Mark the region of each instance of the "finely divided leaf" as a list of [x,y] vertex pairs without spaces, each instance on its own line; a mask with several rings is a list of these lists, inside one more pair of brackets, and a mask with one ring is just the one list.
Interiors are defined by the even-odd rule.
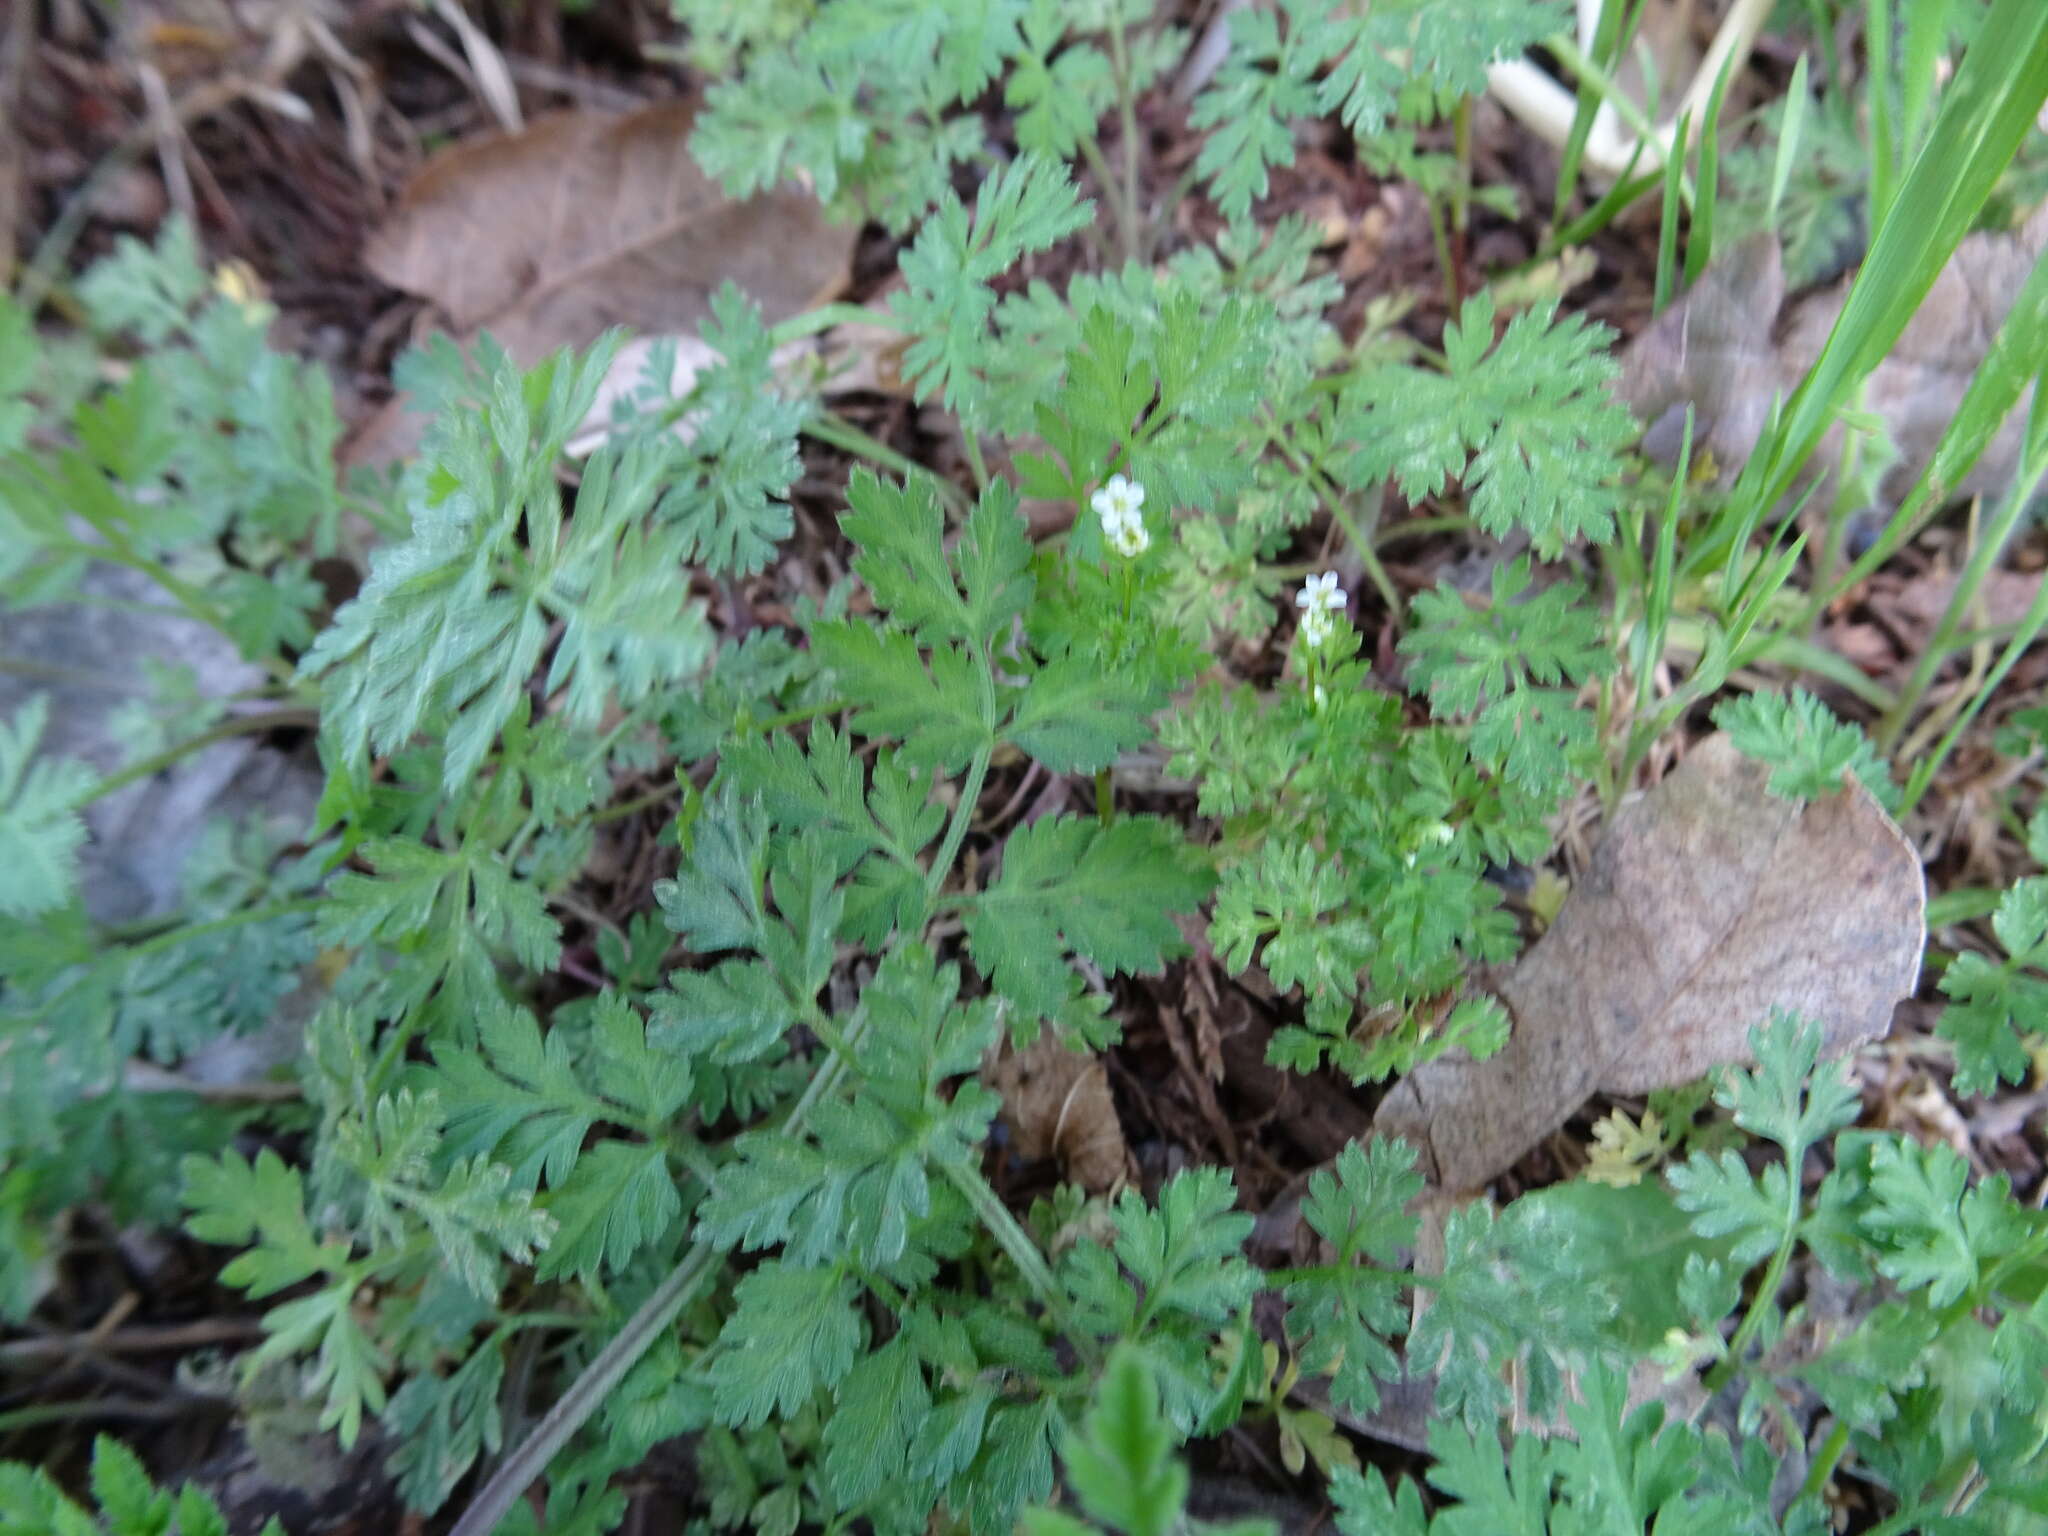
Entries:
[[86,841],[86,828],[74,809],[97,780],[89,766],[72,760],[31,761],[47,720],[48,696],[37,694],[8,721],[0,721],[0,871],[0,916],[23,920],[66,905],[74,894],[77,849]]
[[823,1431],[824,1472],[844,1506],[852,1509],[904,1474],[914,1438],[925,1424],[932,1406],[921,1365],[906,1333],[900,1333],[893,1341],[861,1358],[838,1387],[834,1410]]
[[2037,974],[2048,967],[2048,877],[2033,876],[2019,880],[2002,895],[1992,926],[2008,956],[2001,965],[1974,951],[1959,954],[1941,975],[1940,991],[1953,1000],[1943,1011],[1936,1031],[1956,1045],[1955,1087],[1960,1093],[1976,1095],[1992,1092],[2000,1080],[2016,1083],[2025,1079],[2032,1063],[2023,1036],[2048,1016],[2048,984]]
[[856,471],[847,494],[852,509],[841,520],[842,529],[858,548],[852,564],[892,622],[912,632],[925,647],[956,640],[988,645],[1000,637],[1031,600],[1030,547],[1014,490],[1004,480],[991,481],[971,512],[950,558],[943,544],[943,515],[933,485],[922,477],[904,484],[882,481],[867,470]]
[[1109,766],[1120,754],[1144,743],[1151,735],[1150,714],[1160,700],[1141,678],[1076,653],[1047,661],[1022,689],[1004,736],[1056,773],[1093,772]]
[[1001,874],[974,902],[966,918],[970,949],[977,966],[1019,1007],[1042,1016],[1055,1012],[1065,996],[1063,956],[1071,949],[1110,972],[1131,973],[1155,969],[1184,945],[1172,914],[1193,910],[1209,889],[1210,878],[1189,859],[1177,827],[1157,817],[1123,817],[1107,826],[1088,818],[1050,817],[1015,832],[1006,843]]
[[1452,477],[1463,481],[1474,517],[1488,533],[1527,530],[1539,555],[1551,559],[1575,539],[1611,537],[1619,450],[1634,436],[1634,424],[1608,391],[1618,368],[1606,350],[1606,330],[1575,315],[1557,319],[1555,301],[1545,301],[1514,317],[1494,346],[1495,302],[1489,292],[1472,297],[1445,335],[1446,372],[1402,366],[1368,370],[1346,394],[1340,426],[1356,446],[1347,474],[1362,488],[1392,475],[1410,500],[1437,495]]
[[937,392],[948,407],[969,412],[987,392],[979,373],[990,349],[988,322],[996,300],[990,282],[1025,254],[1047,248],[1085,225],[1093,206],[1080,201],[1062,163],[1028,153],[982,181],[971,221],[965,207],[949,192],[900,261],[907,288],[892,300],[890,309],[906,323],[914,338],[904,358],[904,370],[921,400]]
[[803,1408],[818,1389],[837,1386],[852,1368],[863,1330],[854,1305],[855,1283],[834,1268],[804,1269],[774,1260],[743,1276],[733,1289],[734,1307],[722,1328],[709,1371],[718,1419],[736,1427],[751,1428],[766,1422],[772,1413],[787,1419]]
[[911,635],[880,630],[868,622],[832,621],[813,627],[811,644],[821,663],[834,673],[838,687],[854,706],[853,724],[861,734],[899,740],[901,758],[908,764],[957,772],[982,748],[992,742],[992,722],[986,717],[974,660],[952,644],[933,649],[928,667]]
[[1888,811],[1896,811],[1900,794],[1884,761],[1859,727],[1840,721],[1823,703],[1802,689],[1794,689],[1786,695],[1754,693],[1718,704],[1711,717],[1745,755],[1773,766],[1769,792],[1788,799],[1811,800],[1840,791],[1845,773],[1853,772]]
[[345,1243],[321,1244],[314,1236],[304,1211],[300,1173],[266,1147],[252,1165],[230,1148],[214,1159],[193,1155],[183,1163],[183,1199],[193,1212],[185,1226],[200,1241],[236,1247],[256,1243],[222,1269],[221,1280],[259,1297],[293,1285],[314,1274],[337,1271],[349,1255]]
[[1325,1169],[1312,1176],[1302,1218],[1336,1250],[1335,1275],[1313,1274],[1286,1286],[1288,1336],[1297,1342],[1303,1369],[1332,1376],[1332,1400],[1365,1415],[1380,1404],[1379,1381],[1395,1379],[1400,1365],[1387,1341],[1405,1328],[1409,1316],[1399,1255],[1413,1240],[1418,1223],[1404,1208],[1422,1190],[1423,1180],[1414,1169],[1415,1153],[1406,1143],[1378,1138],[1363,1146],[1354,1141],[1338,1156],[1334,1175]]
[[572,1273],[589,1282],[603,1273],[619,1273],[640,1249],[661,1240],[681,1215],[681,1202],[665,1151],[658,1145],[606,1139],[579,1157],[573,1173],[543,1204],[559,1224],[536,1268],[535,1277],[542,1282]]

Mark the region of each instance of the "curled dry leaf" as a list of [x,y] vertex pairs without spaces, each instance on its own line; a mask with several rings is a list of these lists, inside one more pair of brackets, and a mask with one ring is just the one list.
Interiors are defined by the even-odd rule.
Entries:
[[816,199],[794,189],[735,202],[698,168],[687,147],[695,104],[673,100],[622,116],[585,110],[550,114],[518,133],[496,134],[458,144],[433,157],[408,185],[398,209],[366,246],[365,261],[380,279],[439,304],[460,336],[488,329],[515,359],[529,364],[559,345],[585,345],[612,324],[648,335],[693,331],[720,285],[730,279],[762,305],[771,322],[833,296],[846,284],[854,231],[826,224]]
[[1657,788],[1624,807],[1549,931],[1515,966],[1492,979],[1514,1022],[1508,1046],[1484,1063],[1450,1055],[1409,1074],[1381,1105],[1373,1129],[1413,1140],[1433,1186],[1455,1192],[1482,1186],[1563,1122],[1594,1092],[1637,1093],[1698,1078],[1713,1067],[1748,1059],[1747,1031],[1781,1008],[1820,1022],[1830,1055],[1886,1033],[1895,1003],[1916,986],[1924,937],[1925,893],[1920,859],[1876,802],[1852,777],[1841,792],[1804,806],[1767,794],[1768,769],[1741,756],[1724,734],[1701,742]]
[[[729,279],[760,304],[770,324],[833,297],[847,283],[854,231],[826,224],[816,200],[794,189],[734,202],[697,168],[686,147],[695,104],[676,100],[622,115],[579,110],[542,117],[522,132],[481,137],[442,151],[412,179],[395,214],[368,240],[364,262],[385,282],[433,301],[464,344],[486,329],[522,364],[532,364],[558,346],[587,346],[612,324],[646,337],[678,336],[675,387],[682,392],[713,356],[696,335],[714,293]],[[354,429],[342,453],[350,466],[386,464],[416,452],[424,423],[395,399]],[[605,395],[579,430],[571,450],[586,454],[603,441],[611,399],[639,382],[651,340],[629,343],[606,378]],[[804,349],[795,345],[778,354],[778,368]]]
[[1045,1034],[1020,1053],[1006,1043],[981,1075],[1003,1100],[1002,1120],[1009,1126],[1017,1155],[1032,1162],[1056,1157],[1066,1177],[1092,1194],[1109,1193],[1128,1181],[1131,1161],[1100,1056],[1068,1050],[1050,1034]]
[[[1734,478],[1757,443],[1774,396],[1789,395],[1816,361],[1843,308],[1850,280],[1800,298],[1784,313],[1786,287],[1776,238],[1760,232],[1717,255],[1686,295],[1656,318],[1625,348],[1618,394],[1647,426],[1645,450],[1664,458],[1677,456],[1686,404],[1695,409],[1695,446],[1710,451],[1724,481]],[[1965,237],[1886,357],[1869,377],[1860,405],[1881,419],[1900,457],[1884,475],[1883,496],[1892,506],[1902,500],[1923,471],[2031,267],[2048,242],[2048,204],[2013,232],[1984,231]],[[1989,494],[2004,489],[2018,460],[2030,390],[1954,494]],[[1814,463],[1829,466],[1841,457],[1840,426],[1822,444]]]

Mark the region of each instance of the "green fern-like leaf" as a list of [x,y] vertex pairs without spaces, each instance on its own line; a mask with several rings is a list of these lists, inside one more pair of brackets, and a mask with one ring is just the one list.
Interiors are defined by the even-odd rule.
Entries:
[[1361,488],[1392,475],[1410,500],[1439,494],[1450,479],[1462,480],[1475,521],[1491,533],[1526,530],[1539,554],[1552,558],[1572,540],[1611,538],[1619,451],[1634,435],[1633,423],[1608,392],[1618,368],[1605,349],[1606,331],[1576,315],[1559,318],[1551,300],[1516,315],[1495,343],[1496,305],[1489,292],[1471,298],[1445,334],[1446,368],[1440,373],[1405,366],[1369,370],[1347,391],[1339,426],[1356,445],[1346,474]]
[[86,829],[75,808],[97,780],[89,766],[70,760],[33,760],[47,722],[48,699],[40,693],[0,725],[0,868],[0,914],[15,919],[31,918],[64,906],[73,899],[76,880],[76,852],[86,839]]

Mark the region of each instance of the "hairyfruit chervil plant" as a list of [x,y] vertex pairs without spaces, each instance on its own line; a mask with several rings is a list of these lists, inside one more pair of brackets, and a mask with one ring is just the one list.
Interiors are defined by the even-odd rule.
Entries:
[[[1238,223],[1151,266],[1164,210],[1139,205],[1133,103],[1189,45],[1144,4],[828,4],[685,12],[741,68],[702,126],[701,157],[741,187],[802,171],[824,195],[909,230],[899,295],[865,318],[904,333],[906,378],[953,419],[975,484],[854,471],[840,522],[854,577],[775,625],[722,635],[702,594],[766,569],[794,528],[789,496],[819,404],[772,365],[777,344],[847,316],[842,306],[771,329],[731,290],[703,335],[718,359],[676,400],[661,353],[566,491],[563,455],[613,361],[615,341],[521,370],[490,345],[414,353],[401,375],[433,426],[396,485],[334,488],[334,417],[319,375],[264,350],[265,312],[210,284],[188,235],[125,249],[80,288],[98,339],[141,349],[117,377],[0,310],[9,602],[63,601],[89,561],[126,565],[264,669],[263,708],[317,723],[327,786],[312,829],[241,828],[193,868],[187,906],[134,934],[93,925],[73,884],[81,805],[248,717],[138,749],[111,779],[35,751],[47,717],[31,705],[0,736],[6,860],[0,1297],[31,1298],[44,1221],[87,1195],[159,1217],[175,1189],[193,1235],[237,1250],[222,1279],[271,1305],[250,1368],[284,1365],[344,1441],[380,1420],[404,1497],[431,1512],[472,1486],[457,1529],[605,1530],[625,1509],[611,1478],[662,1439],[693,1435],[706,1522],[787,1535],[799,1527],[1169,1530],[1187,1520],[1177,1443],[1222,1434],[1307,1381],[1329,1405],[1286,1408],[1353,1536],[1405,1531],[1822,1530],[1835,1475],[1852,1464],[1884,1530],[2023,1530],[2041,1514],[2048,1226],[1949,1152],[1849,1130],[1857,1101],[1797,1020],[1776,1021],[1719,1098],[1758,1156],[1706,1150],[1632,1189],[1575,1184],[1449,1215],[1439,1271],[1415,1273],[1414,1154],[1399,1142],[1357,1144],[1312,1181],[1302,1213],[1327,1262],[1262,1272],[1228,1171],[1198,1167],[1104,1205],[1067,1190],[1019,1215],[990,1186],[984,1152],[997,1101],[975,1074],[999,1040],[1114,1041],[1116,978],[1162,967],[1204,910],[1217,955],[1300,1000],[1276,1059],[1368,1080],[1502,1040],[1507,1016],[1465,978],[1521,941],[1490,873],[1544,857],[1569,797],[1619,793],[1652,743],[1742,670],[1807,659],[1788,491],[1994,188],[2048,80],[2048,24],[2023,0],[1993,6],[1888,206],[1829,348],[1725,493],[1635,467],[1603,331],[1548,301],[1464,300],[1434,351],[1376,328],[1345,342],[1306,226],[1244,219],[1309,114],[1400,145],[1563,18],[1547,4],[1245,8],[1194,115],[1211,132],[1191,174]],[[2048,949],[2037,879],[1999,898],[2000,961],[1964,955],[1942,977],[1966,1086],[2020,1074]],[[138,1050],[173,1064],[213,1036],[257,1026],[312,976],[295,1105],[266,1112],[123,1088]],[[1460,488],[1442,527],[1509,544],[1481,602],[1446,584],[1405,607],[1376,554],[1387,481],[1418,502]],[[1727,704],[1729,728],[1798,795],[1889,772],[1856,731],[1800,695]],[[1922,485],[1842,582],[1908,538],[2017,398],[2042,343],[2030,284]],[[581,894],[601,828],[659,803],[625,787],[674,773],[675,874],[622,922]],[[1349,1466],[1330,1415],[1367,1415],[1403,1373],[1435,1377],[1432,1496]],[[1003,281],[1025,260],[1093,228],[1068,158],[1109,198],[1125,264],[1051,283]],[[989,777],[1014,762],[1093,781],[1094,805],[1009,825]],[[1413,704],[1374,683],[1339,563],[1401,618]],[[1793,1371],[1786,1341],[1825,1318],[1781,1283],[1809,1259],[1871,1306]],[[1630,1406],[1625,1373],[1647,1360],[1714,1390],[1728,1424]],[[110,1449],[93,1491],[113,1529],[144,1528],[168,1502]],[[1000,83],[1020,150],[960,199],[947,168],[987,162],[990,123],[967,106]],[[1286,661],[1274,686],[1230,681],[1218,656],[1273,636]],[[1799,1438],[1816,1395],[1829,1428],[1788,1486],[1761,1435]],[[92,1528],[45,1480],[9,1470],[27,1519]],[[1194,789],[1190,808],[1119,773],[1149,747]],[[332,612],[310,556],[355,561],[362,587]],[[1071,526],[1034,543],[1022,498],[1072,507]],[[564,982],[572,924],[603,976]],[[1971,713],[2041,626],[2030,614]]]

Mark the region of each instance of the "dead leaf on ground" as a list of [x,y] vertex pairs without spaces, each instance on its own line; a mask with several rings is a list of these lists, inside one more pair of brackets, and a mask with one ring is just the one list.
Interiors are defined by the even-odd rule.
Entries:
[[[366,242],[364,262],[381,280],[434,302],[464,345],[486,330],[522,365],[531,365],[559,346],[586,346],[614,324],[649,339],[616,363],[606,384],[615,394],[637,383],[652,338],[679,337],[677,372],[683,389],[710,355],[697,336],[713,295],[729,280],[760,305],[769,324],[830,299],[847,285],[855,230],[828,224],[816,199],[796,188],[740,201],[730,199],[697,166],[687,148],[695,103],[671,100],[623,116],[581,109],[540,118],[522,132],[495,134],[457,144],[433,157],[410,182],[394,215]],[[343,456],[351,465],[384,464],[416,451],[423,424],[395,400],[354,432]],[[581,435],[594,447],[607,417],[594,414]]]
[[495,134],[458,144],[434,156],[409,183],[398,208],[365,247],[365,262],[382,281],[435,301],[460,336],[488,329],[514,358],[528,365],[559,345],[585,345],[612,324],[651,336],[692,330],[709,311],[709,298],[729,278],[759,302],[772,320],[822,302],[844,287],[855,231],[827,224],[816,198],[794,188],[735,202],[699,169],[686,146],[696,106],[672,100],[623,116],[586,110],[544,116],[521,133]]
[[[2044,578],[2042,572],[2024,573],[1996,568],[1988,572],[1978,590],[1978,609],[1965,615],[1964,628],[2018,625],[2035,601]],[[1947,611],[1958,585],[1958,575],[1952,573],[1928,574],[1909,581],[1900,590],[1894,603],[1886,606],[1886,614],[1929,633]]]
[[1066,1177],[1092,1194],[1109,1193],[1129,1181],[1130,1157],[1110,1091],[1106,1069],[1098,1054],[1072,1052],[1047,1032],[1021,1053],[1004,1043],[993,1063],[983,1067],[983,1081],[1003,1099],[1002,1118],[1011,1130],[1016,1154],[1030,1162],[1056,1157]]
[[1373,1129],[1412,1140],[1433,1186],[1454,1192],[1477,1188],[1505,1169],[1598,1091],[1628,1095],[1689,1081],[1716,1066],[1748,1059],[1747,1031],[1781,1008],[1819,1021],[1829,1056],[1886,1033],[1895,1003],[1917,984],[1924,935],[1925,883],[1916,853],[1860,783],[1805,807],[1767,794],[1768,769],[1741,756],[1724,734],[1701,742],[1657,788],[1624,807],[1549,931],[1514,967],[1492,979],[1515,1026],[1504,1050],[1483,1063],[1449,1056],[1410,1073],[1380,1106]]
[[[1645,451],[1669,459],[1679,450],[1685,404],[1695,407],[1695,448],[1710,450],[1723,481],[1732,480],[1756,445],[1774,394],[1789,395],[1817,359],[1846,299],[1850,280],[1802,297],[1785,310],[1785,282],[1776,238],[1760,232],[1720,253],[1684,297],[1661,314],[1624,349],[1618,394],[1647,425]],[[1901,456],[1883,477],[1883,497],[1895,506],[1917,481],[2037,257],[2048,244],[2048,203],[2012,232],[1985,231],[1966,236],[1866,386],[1860,405],[1880,418]],[[1959,486],[1954,495],[1989,494],[2003,489],[2017,462],[2030,390]],[[1841,426],[1825,439],[1813,462],[1829,466],[1839,459]]]
[[[1879,621],[1845,619],[1827,625],[1821,634],[1828,645],[1872,677],[1891,678],[1916,664],[1952,600],[1958,584],[1958,573],[1929,571],[1902,579],[1881,572],[1871,579],[1864,603]],[[1994,568],[1986,573],[1975,608],[1962,616],[1961,631],[2017,625],[2024,618],[2040,589],[2045,573]]]

